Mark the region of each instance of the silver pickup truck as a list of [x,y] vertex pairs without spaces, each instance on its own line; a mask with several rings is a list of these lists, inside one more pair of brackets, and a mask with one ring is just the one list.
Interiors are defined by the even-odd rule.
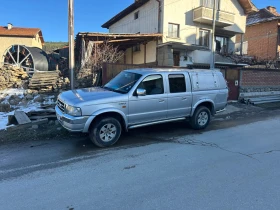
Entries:
[[97,87],[73,90],[61,93],[58,97],[56,108],[55,108],[57,117],[62,126],[68,130],[73,131],[89,133],[90,138],[95,145],[99,147],[105,147],[110,146],[116,143],[120,137],[122,131],[127,131],[134,128],[168,122],[189,119],[191,126],[195,129],[205,129],[215,113],[224,109],[227,105],[228,89],[224,77],[220,71],[204,70],[172,69],[137,69],[135,70],[125,70],[120,73],[108,83],[102,87]]

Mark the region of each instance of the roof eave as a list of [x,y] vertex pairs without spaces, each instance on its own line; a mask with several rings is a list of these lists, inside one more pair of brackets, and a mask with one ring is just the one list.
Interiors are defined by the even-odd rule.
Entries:
[[248,14],[255,11],[258,11],[257,7],[253,4],[251,0],[238,0],[240,4],[244,10],[245,14]]
[[272,18],[266,19],[256,22],[250,24],[246,24],[246,26],[252,26],[264,23],[274,21],[278,21],[276,20],[280,21],[280,17],[274,17],[276,18]]
[[136,1],[132,4],[123,10],[108,21],[101,26],[102,28],[106,28],[109,29],[109,27],[129,14],[143,5],[150,1],[151,0],[140,0]]

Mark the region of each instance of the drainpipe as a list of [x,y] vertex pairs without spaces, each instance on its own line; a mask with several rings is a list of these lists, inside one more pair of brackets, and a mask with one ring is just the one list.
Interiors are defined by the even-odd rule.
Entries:
[[[160,0],[156,0],[158,3],[158,33],[161,33],[160,28],[161,24],[160,20],[161,14],[161,2]],[[156,47],[157,45],[156,50],[156,64],[158,67],[158,46],[159,38],[157,38],[156,43]]]
[[159,6],[158,7],[158,33],[160,33],[160,19],[161,5],[161,1],[159,0],[155,0],[157,1]]
[[241,57],[243,54],[243,50],[244,38],[244,34],[241,34],[241,40],[240,53]]
[[215,32],[216,24],[217,12],[216,8],[217,10],[217,0],[214,0],[213,9],[213,18],[212,33],[212,51],[211,55],[212,53],[211,58],[210,69],[213,69],[211,70],[215,69],[215,50],[216,52],[215,47]]

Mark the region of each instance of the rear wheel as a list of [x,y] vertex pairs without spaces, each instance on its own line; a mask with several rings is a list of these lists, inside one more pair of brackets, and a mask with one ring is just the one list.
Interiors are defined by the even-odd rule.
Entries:
[[96,146],[101,147],[108,147],[114,145],[118,140],[121,134],[121,126],[120,122],[117,119],[109,117],[107,118],[103,118],[94,123],[94,124],[91,128],[89,134],[91,140]]
[[194,114],[191,119],[190,123],[192,127],[193,128],[197,130],[204,129],[208,126],[209,122],[210,122],[211,116],[210,110],[206,107],[205,106],[201,106],[196,109]]

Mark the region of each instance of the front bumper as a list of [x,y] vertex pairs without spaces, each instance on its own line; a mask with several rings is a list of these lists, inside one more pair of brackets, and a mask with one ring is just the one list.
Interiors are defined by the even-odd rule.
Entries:
[[66,129],[70,131],[77,132],[83,132],[85,127],[86,123],[87,122],[89,117],[87,116],[76,117],[63,113],[56,105],[55,109],[57,118],[61,125]]

